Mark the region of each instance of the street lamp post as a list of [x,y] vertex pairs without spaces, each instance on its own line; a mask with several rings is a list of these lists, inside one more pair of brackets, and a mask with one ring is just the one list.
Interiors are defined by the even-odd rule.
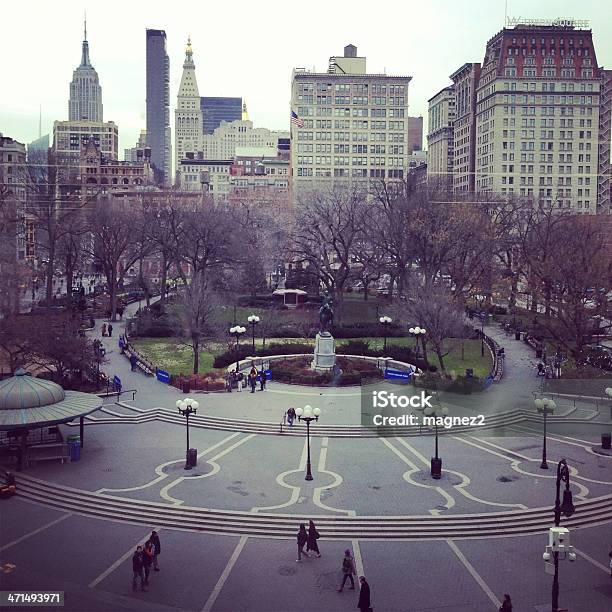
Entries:
[[236,342],[237,362],[236,367],[236,375],[239,371],[239,340],[240,336],[246,332],[246,328],[239,325],[232,326],[229,331],[230,333],[236,337]]
[[433,407],[427,406],[423,412],[424,416],[434,417],[435,437],[435,457],[431,459],[431,476],[435,479],[441,479],[441,473],[442,461],[438,454],[439,449],[438,446],[438,425],[437,421],[438,417],[442,417],[448,415],[448,409],[444,406],[437,406]]
[[481,327],[481,357],[484,357],[485,352],[484,347],[484,330],[485,314],[483,310],[484,303],[488,296],[484,294],[479,294],[475,296],[479,302],[480,311]]
[[[554,565],[554,575],[552,589],[552,612],[559,612],[559,573],[558,569],[559,557],[559,552],[567,553],[567,556],[570,561],[575,561],[576,557],[573,547],[569,545],[569,530],[560,528],[561,515],[568,517],[572,516],[575,510],[570,489],[570,480],[569,469],[566,460],[562,459],[558,464],[557,468],[556,485],[556,495],[554,511],[554,527],[550,529],[549,536],[549,544],[546,548],[543,557],[545,561],[549,561],[551,551],[553,555]],[[560,497],[561,482],[565,483],[562,503]]]
[[193,466],[190,460],[189,453],[190,446],[189,431],[189,415],[197,413],[197,409],[199,406],[198,402],[190,398],[186,398],[183,400],[177,400],[176,405],[180,414],[186,417],[186,460],[184,470],[191,470]]
[[384,347],[383,351],[386,356],[387,346],[387,327],[391,324],[392,320],[391,318],[385,315],[380,317],[379,320],[383,327],[384,335]]
[[[605,392],[609,399],[612,401],[612,387],[607,387],[605,390]],[[610,418],[612,421],[612,402],[610,405]]]
[[311,468],[310,447],[310,424],[313,420],[318,421],[321,411],[318,407],[313,409],[308,405],[303,408],[299,407],[296,410],[296,414],[300,421],[305,421],[307,426],[307,470],[305,480],[309,481],[313,480]]
[[416,360],[419,356],[419,337],[423,338],[422,339],[423,349],[423,356],[425,361],[427,361],[425,347],[425,341],[424,336],[426,333],[426,329],[425,329],[418,326],[409,328],[409,333],[415,337],[415,344]]
[[556,407],[555,403],[552,399],[546,398],[539,398],[534,401],[537,411],[543,415],[543,440],[542,461],[540,467],[542,469],[548,469],[547,458],[547,415],[553,413]]
[[252,343],[253,357],[255,354],[255,327],[260,321],[260,317],[254,314],[251,314],[247,319],[250,324],[251,324],[252,328]]

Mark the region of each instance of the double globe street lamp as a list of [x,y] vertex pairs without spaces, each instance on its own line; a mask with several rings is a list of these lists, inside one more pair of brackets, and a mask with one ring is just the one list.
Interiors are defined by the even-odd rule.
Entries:
[[380,316],[379,321],[383,327],[384,339],[384,346],[383,350],[385,355],[386,355],[387,347],[387,330],[388,326],[392,323],[392,318],[388,316]]
[[252,345],[253,357],[255,354],[255,327],[260,321],[260,317],[254,314],[251,314],[247,319],[249,323],[252,327]]
[[298,407],[295,412],[300,421],[305,421],[307,426],[307,472],[304,480],[310,481],[313,480],[311,468],[310,443],[310,423],[313,421],[318,421],[321,411],[318,407],[313,409],[311,406],[307,405],[304,408]]
[[237,363],[236,364],[236,375],[239,371],[239,340],[240,336],[246,332],[246,328],[239,325],[235,325],[229,329],[229,333],[234,336],[235,336],[236,342]]
[[415,345],[416,357],[418,360],[419,354],[419,337],[423,338],[422,339],[423,345],[423,353],[425,357],[425,344],[424,336],[426,333],[426,329],[417,326],[409,328],[409,333],[415,337]]
[[534,401],[538,413],[543,414],[543,442],[542,461],[540,467],[542,469],[548,469],[547,458],[547,415],[553,413],[556,407],[555,403],[552,399],[546,398],[539,398]]
[[184,469],[189,470],[196,465],[196,453],[195,449],[190,449],[189,428],[189,417],[193,414],[195,415],[199,406],[198,402],[191,398],[185,398],[176,402],[176,406],[180,414],[186,417],[186,460]]

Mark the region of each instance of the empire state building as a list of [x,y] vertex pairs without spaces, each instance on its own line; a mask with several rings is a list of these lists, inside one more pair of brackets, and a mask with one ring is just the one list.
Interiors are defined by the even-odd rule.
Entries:
[[103,122],[102,88],[99,83],[98,75],[91,63],[89,57],[89,48],[87,38],[86,22],[85,21],[84,38],[82,45],[82,53],[81,64],[74,70],[72,81],[70,85],[69,116],[69,121],[83,121],[81,120]]

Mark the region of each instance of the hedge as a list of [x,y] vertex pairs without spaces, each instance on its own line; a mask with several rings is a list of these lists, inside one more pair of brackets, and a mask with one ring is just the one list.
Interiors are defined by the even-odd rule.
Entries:
[[306,343],[295,343],[269,343],[265,348],[258,348],[254,355],[251,347],[242,346],[239,351],[233,350],[222,353],[216,356],[213,363],[213,367],[218,368],[224,368],[237,361],[241,361],[250,356],[261,356],[300,354],[313,354],[313,347]]
[[484,379],[477,377],[472,377],[468,378],[463,376],[452,378],[447,375],[428,373],[417,377],[413,377],[412,381],[415,386],[435,390],[461,394],[469,394],[482,391],[486,388]]
[[273,380],[295,384],[314,385],[350,386],[359,385],[365,380],[373,380],[382,378],[383,373],[373,364],[367,362],[350,360],[340,357],[336,360],[343,373],[339,377],[330,372],[319,372],[310,368],[311,356],[305,356],[276,361],[271,364],[272,376]]

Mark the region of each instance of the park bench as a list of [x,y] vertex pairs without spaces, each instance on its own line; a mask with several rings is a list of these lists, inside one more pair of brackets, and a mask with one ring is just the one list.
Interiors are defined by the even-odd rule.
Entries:
[[28,465],[39,461],[56,460],[60,460],[62,464],[70,458],[70,452],[68,444],[62,442],[60,443],[52,443],[33,446],[29,447],[27,453],[27,461]]

